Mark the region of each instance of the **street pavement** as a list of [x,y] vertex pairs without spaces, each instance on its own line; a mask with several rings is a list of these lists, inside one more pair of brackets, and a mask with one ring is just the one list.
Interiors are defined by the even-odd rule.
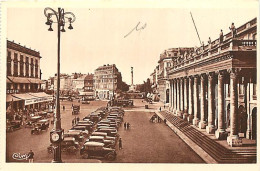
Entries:
[[[140,100],[134,100],[134,108],[125,108],[124,122],[129,122],[132,127],[128,130],[124,130],[123,123],[119,129],[119,133],[123,142],[123,149],[119,150],[118,147],[118,142],[116,147],[117,153],[117,159],[112,163],[204,163],[204,161],[171,130],[163,123],[152,123],[149,121],[152,115],[154,110],[158,110],[159,107],[164,105],[159,103],[149,104]],[[42,131],[42,133],[38,135],[30,135],[30,128],[22,128],[11,133],[7,133],[6,138],[7,142],[6,147],[6,162],[29,162],[25,160],[15,160],[11,157],[14,153],[27,154],[31,148],[35,154],[34,162],[51,162],[53,156],[47,152],[47,148],[50,143],[49,133],[53,126],[52,124],[48,131]],[[66,131],[72,127],[72,119],[76,116],[71,114],[71,104],[77,105],[80,103],[76,102],[71,102],[65,101],[61,103],[61,110],[63,105],[65,106],[66,110],[61,112],[62,128]],[[94,101],[89,104],[80,104],[81,108],[79,117],[82,118],[93,111],[102,106],[106,106],[107,101]],[[62,159],[64,162],[75,163],[98,163],[100,160],[90,159],[82,159],[78,151],[78,153],[74,155],[62,154]],[[149,109],[144,108],[145,103],[149,105]],[[110,163],[106,160],[101,160],[104,163]]]

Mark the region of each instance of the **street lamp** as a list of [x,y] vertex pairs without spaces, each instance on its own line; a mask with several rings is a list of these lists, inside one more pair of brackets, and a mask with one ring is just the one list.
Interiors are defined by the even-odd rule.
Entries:
[[[61,127],[60,108],[60,101],[59,97],[60,91],[60,32],[65,32],[65,23],[69,23],[70,25],[69,25],[68,29],[73,29],[72,25],[70,24],[73,23],[74,22],[76,18],[74,14],[70,12],[64,12],[64,9],[60,8],[58,8],[58,12],[57,12],[51,8],[48,7],[44,9],[44,14],[47,18],[47,20],[45,24],[50,26],[48,30],[49,31],[53,31],[52,26],[53,23],[57,23],[58,39],[58,48],[57,69],[57,86],[56,101],[56,105],[54,119],[54,125],[53,129],[50,133],[50,140],[52,144],[53,150],[53,160],[52,162],[56,163],[60,163],[62,162],[61,157],[61,142],[63,139],[63,135],[64,131]],[[52,21],[52,16],[56,16],[56,21]]]

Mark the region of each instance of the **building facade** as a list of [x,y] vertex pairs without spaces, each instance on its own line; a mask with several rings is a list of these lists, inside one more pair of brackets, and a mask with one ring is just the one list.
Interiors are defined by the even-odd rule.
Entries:
[[8,111],[11,107],[13,111],[19,111],[27,109],[35,108],[39,109],[43,104],[47,102],[52,101],[52,97],[51,97],[46,94],[42,92],[41,87],[42,82],[41,80],[40,61],[41,57],[39,52],[36,51],[16,43],[12,41],[7,40],[7,65],[6,70],[7,68],[6,77],[6,104]]
[[232,146],[238,146],[242,145],[242,137],[250,139],[256,139],[257,108],[256,57],[256,38],[257,22],[256,18],[226,34],[204,46],[195,49],[189,53],[178,55],[174,61],[173,66],[169,71],[168,76],[170,83],[170,109],[177,115],[186,119],[201,129],[205,129],[208,134],[215,134],[216,138],[221,139],[227,139],[227,143]]
[[97,68],[94,73],[94,80],[95,96],[100,99],[112,99],[113,95],[116,96],[116,94],[121,88],[122,82],[122,78],[121,74],[118,70],[115,64],[110,65],[108,64],[109,65],[104,65]]

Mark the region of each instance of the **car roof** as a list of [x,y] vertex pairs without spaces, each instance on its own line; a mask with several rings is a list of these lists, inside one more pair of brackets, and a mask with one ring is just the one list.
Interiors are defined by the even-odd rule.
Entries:
[[102,136],[90,136],[89,139],[104,139],[104,137]]
[[69,131],[71,132],[67,132],[64,134],[71,135],[79,135],[81,133],[77,131],[78,132],[74,131]]
[[98,135],[106,135],[108,134],[104,132],[100,132],[96,131],[97,132],[93,132],[92,135],[95,136],[95,134]]
[[96,142],[88,141],[90,142],[87,142],[83,145],[90,146],[104,146],[104,143]]
[[47,119],[43,119],[41,120],[37,121],[39,122],[49,122],[49,120]]
[[31,119],[38,119],[42,117],[40,116],[35,116],[31,117]]

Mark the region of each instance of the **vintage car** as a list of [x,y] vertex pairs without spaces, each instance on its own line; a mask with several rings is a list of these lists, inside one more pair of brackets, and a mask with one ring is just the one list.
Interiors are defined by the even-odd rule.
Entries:
[[71,130],[81,130],[84,135],[88,135],[89,133],[89,132],[86,128],[85,126],[75,126],[70,129]]
[[80,150],[80,153],[82,157],[86,159],[89,158],[104,158],[108,160],[115,160],[117,154],[116,153],[115,149],[103,147],[106,145],[104,143],[96,142],[86,142],[82,147]]
[[97,129],[98,132],[104,132],[108,134],[108,136],[117,137],[119,136],[117,130],[113,128],[100,128],[102,129]]
[[91,136],[85,141],[87,142],[91,142],[91,141],[104,143],[106,145],[103,147],[115,148],[115,141],[106,139],[102,136]]
[[14,121],[9,121],[11,122],[7,123],[6,127],[6,131],[9,132],[11,132],[15,130],[20,128],[21,126],[21,122],[22,124],[21,120],[12,120]]
[[31,134],[38,134],[42,131],[44,130],[46,131],[49,127],[49,120],[47,119],[44,119],[40,120],[38,122],[34,123],[33,128],[31,130]]
[[26,122],[25,127],[33,127],[33,125],[37,122],[42,119],[42,116],[34,116],[32,117]]
[[43,117],[44,118],[50,118],[51,116],[52,115],[47,112],[43,111],[42,112],[38,112],[38,115]]
[[107,133],[103,132],[100,132],[96,131],[94,132],[90,135],[95,136],[102,136],[106,139],[108,140],[112,140],[116,142],[116,137],[108,136]]
[[89,130],[87,131],[92,132],[94,128],[92,124],[88,123],[77,123],[76,126],[84,126],[86,130]]
[[77,131],[69,131],[66,133],[64,133],[64,137],[71,137],[75,138],[76,141],[81,142],[85,139],[84,138],[81,134],[81,132]]
[[96,113],[91,113],[89,116],[90,121],[94,122],[95,123],[99,122],[101,119],[101,117]]
[[[65,152],[71,154],[75,154],[80,147],[78,142],[74,139],[76,138],[70,137],[65,137],[63,141],[61,143],[61,148],[62,152]],[[51,143],[49,147],[47,147],[48,153],[53,153],[53,147]]]
[[115,117],[121,121],[122,123],[123,119],[123,116],[121,114],[117,113],[110,113],[112,114],[108,114],[110,115],[108,116]]

